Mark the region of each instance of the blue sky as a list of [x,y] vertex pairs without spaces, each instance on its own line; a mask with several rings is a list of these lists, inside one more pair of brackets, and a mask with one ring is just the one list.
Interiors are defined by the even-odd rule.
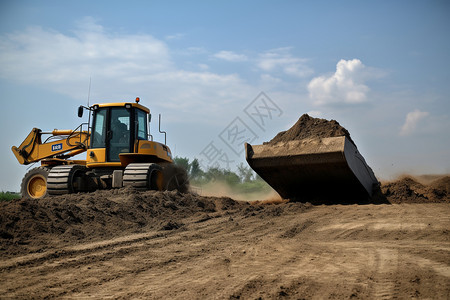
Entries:
[[[19,145],[34,126],[44,130],[76,128],[81,120],[76,117],[76,107],[87,102],[90,77],[92,81],[90,103],[132,101],[138,95],[153,115],[152,131],[157,130],[157,114],[162,114],[162,126],[168,133],[167,141],[175,155],[201,159],[205,166],[217,163],[232,168],[244,159],[238,144],[246,139],[258,144],[271,139],[279,131],[288,129],[305,112],[317,117],[337,120],[349,130],[359,149],[379,178],[390,179],[402,173],[450,173],[450,34],[450,5],[448,1],[136,1],[17,1],[1,0],[0,5],[0,97],[2,106],[0,155],[1,159],[0,190],[18,191],[21,179],[27,168],[18,164],[10,150],[11,145]],[[266,112],[263,118],[256,118],[252,111],[264,103],[275,109]],[[230,140],[230,131],[245,132],[239,139]],[[162,141],[163,137],[155,133],[155,139]],[[211,158],[212,150],[216,151],[215,161]]]

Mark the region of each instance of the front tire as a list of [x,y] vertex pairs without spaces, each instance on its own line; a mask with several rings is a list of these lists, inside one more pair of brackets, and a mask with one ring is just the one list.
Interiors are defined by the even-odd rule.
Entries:
[[48,195],[47,186],[47,182],[48,176],[50,169],[46,167],[38,167],[32,169],[26,173],[22,181],[21,186],[21,194],[23,198],[30,199],[40,199]]

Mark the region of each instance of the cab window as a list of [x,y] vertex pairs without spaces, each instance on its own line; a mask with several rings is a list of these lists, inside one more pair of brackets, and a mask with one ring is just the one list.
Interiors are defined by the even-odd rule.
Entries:
[[110,124],[111,131],[109,143],[109,151],[108,160],[112,162],[116,162],[120,161],[119,154],[122,153],[130,153],[130,110],[124,107],[112,107],[110,115],[111,121],[111,126]]
[[106,121],[107,109],[100,109],[96,111],[94,124],[93,129],[93,133],[92,137],[91,146],[93,148],[104,148],[106,145]]
[[139,109],[136,109],[136,121],[137,129],[136,127],[137,133],[137,139],[142,140],[146,140],[148,139],[147,114],[143,111]]

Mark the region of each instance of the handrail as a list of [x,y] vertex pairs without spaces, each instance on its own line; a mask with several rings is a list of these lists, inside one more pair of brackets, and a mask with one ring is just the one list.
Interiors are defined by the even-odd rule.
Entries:
[[167,133],[165,131],[161,131],[160,126],[161,128],[161,114],[159,114],[159,131],[160,133],[164,133],[165,139],[165,144],[164,142],[165,146],[167,144],[166,141],[166,137]]

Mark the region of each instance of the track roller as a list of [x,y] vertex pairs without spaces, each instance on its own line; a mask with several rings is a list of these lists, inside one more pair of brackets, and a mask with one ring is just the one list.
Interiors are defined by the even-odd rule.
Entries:
[[164,189],[164,180],[163,176],[162,167],[157,164],[153,163],[132,163],[127,166],[124,171],[123,178],[123,186],[131,186],[135,188],[142,189],[158,190],[160,191]]
[[79,192],[83,190],[83,179],[85,175],[86,169],[83,165],[64,165],[56,166],[52,168],[48,175],[47,184],[47,188],[48,194],[53,195],[59,195]]

